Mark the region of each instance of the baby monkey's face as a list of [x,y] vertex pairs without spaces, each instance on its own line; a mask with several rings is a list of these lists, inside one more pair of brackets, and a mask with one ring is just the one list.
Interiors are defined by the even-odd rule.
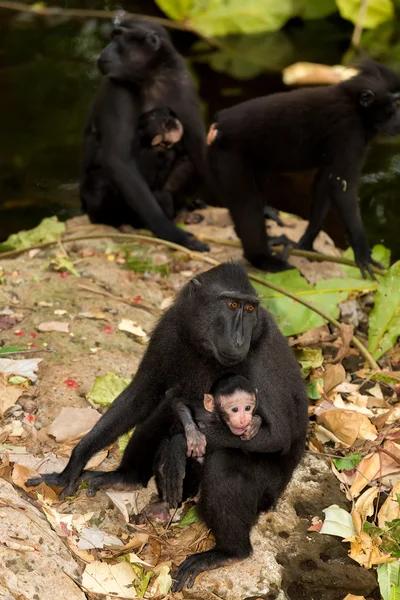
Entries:
[[216,412],[229,428],[233,434],[239,436],[243,434],[252,421],[254,412],[256,408],[256,399],[255,395],[243,390],[236,390],[233,394],[227,395],[221,395],[214,398],[207,393],[204,404],[206,409],[210,412]]

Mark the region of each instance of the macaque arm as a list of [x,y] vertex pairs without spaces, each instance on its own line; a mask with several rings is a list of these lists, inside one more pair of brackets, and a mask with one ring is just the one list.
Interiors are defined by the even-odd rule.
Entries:
[[200,457],[204,455],[206,446],[206,438],[200,431],[195,422],[191,410],[183,401],[179,400],[174,403],[175,413],[182,424],[184,428],[187,444],[187,455],[190,456]]
[[249,440],[243,440],[240,436],[236,436],[230,432],[229,428],[224,425],[208,425],[205,431],[207,442],[207,446],[212,449],[227,448],[235,448],[252,452],[266,453],[283,452],[287,450],[287,441],[283,433],[277,431],[272,432],[270,426],[263,424],[255,437]]

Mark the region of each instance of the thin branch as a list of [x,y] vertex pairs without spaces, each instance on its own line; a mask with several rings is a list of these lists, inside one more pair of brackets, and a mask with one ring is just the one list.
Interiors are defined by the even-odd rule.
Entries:
[[62,16],[87,19],[92,18],[112,20],[119,17],[123,14],[124,18],[140,18],[163,26],[166,28],[190,32],[196,35],[207,42],[212,46],[220,50],[224,50],[227,46],[219,40],[203,34],[199,31],[186,20],[178,21],[173,21],[167,18],[127,12],[119,10],[111,11],[96,9],[66,9],[59,7],[38,7],[37,4],[30,5],[22,2],[15,2],[11,0],[0,1],[0,9],[4,9],[33,14],[41,16]]
[[[199,260],[217,267],[221,262],[206,256],[202,253],[196,252],[184,247],[169,241],[149,236],[136,234],[112,233],[102,234],[92,234],[84,236],[79,236],[67,238],[63,238],[63,243],[81,241],[85,241],[91,239],[100,239],[107,238],[123,240],[136,240],[158,245],[163,245],[172,249],[182,252],[188,256],[193,260]],[[304,299],[293,294],[285,289],[259,277],[250,273],[248,275],[250,279],[298,302],[319,315],[334,326],[340,329],[341,323],[323,311]],[[360,353],[373,369],[380,371],[380,367],[359,339],[353,335],[352,340],[352,344],[358,349]],[[58,243],[56,242],[51,242],[18,251],[7,252],[0,254],[0,259],[8,257],[37,248],[43,249]]]
[[78,288],[96,294],[118,301],[126,304],[132,307],[143,310],[151,314],[155,315],[159,315],[160,311],[156,307],[152,307],[142,303],[135,302],[130,300],[110,293],[104,290],[99,290],[90,286],[78,284]]
[[364,24],[368,8],[369,0],[361,0],[361,2],[356,24],[353,33],[351,41],[351,45],[355,48],[359,47]]
[[[327,255],[319,252],[302,250],[295,248],[289,248],[289,254],[295,256],[306,258],[311,261],[325,262],[330,262],[358,268],[357,264],[352,260],[344,257]],[[197,235],[199,240],[206,242],[224,246],[241,248],[241,243],[233,240],[227,240],[210,237],[209,236]],[[387,272],[372,265],[373,272],[380,275],[385,276]],[[284,246],[276,246],[277,251]]]

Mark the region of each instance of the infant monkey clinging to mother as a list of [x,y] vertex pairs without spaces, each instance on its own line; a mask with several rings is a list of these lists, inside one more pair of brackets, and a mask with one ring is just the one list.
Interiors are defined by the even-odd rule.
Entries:
[[229,373],[218,378],[213,384],[209,393],[204,394],[203,407],[194,415],[183,399],[177,399],[174,403],[174,410],[184,429],[187,443],[187,456],[202,457],[206,450],[206,435],[200,431],[206,431],[207,425],[218,420],[227,425],[233,435],[239,436],[243,441],[253,439],[257,434],[262,422],[261,416],[255,414],[257,406],[257,389],[252,386],[248,379],[240,375]]

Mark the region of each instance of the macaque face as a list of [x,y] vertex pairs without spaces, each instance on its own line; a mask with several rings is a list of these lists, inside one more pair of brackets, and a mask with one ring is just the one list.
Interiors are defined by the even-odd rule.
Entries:
[[234,435],[243,435],[253,419],[253,415],[256,407],[256,399],[255,395],[243,390],[238,390],[230,395],[222,395],[214,399],[213,397],[208,394],[205,396],[204,405],[209,412],[218,412],[220,416]]

